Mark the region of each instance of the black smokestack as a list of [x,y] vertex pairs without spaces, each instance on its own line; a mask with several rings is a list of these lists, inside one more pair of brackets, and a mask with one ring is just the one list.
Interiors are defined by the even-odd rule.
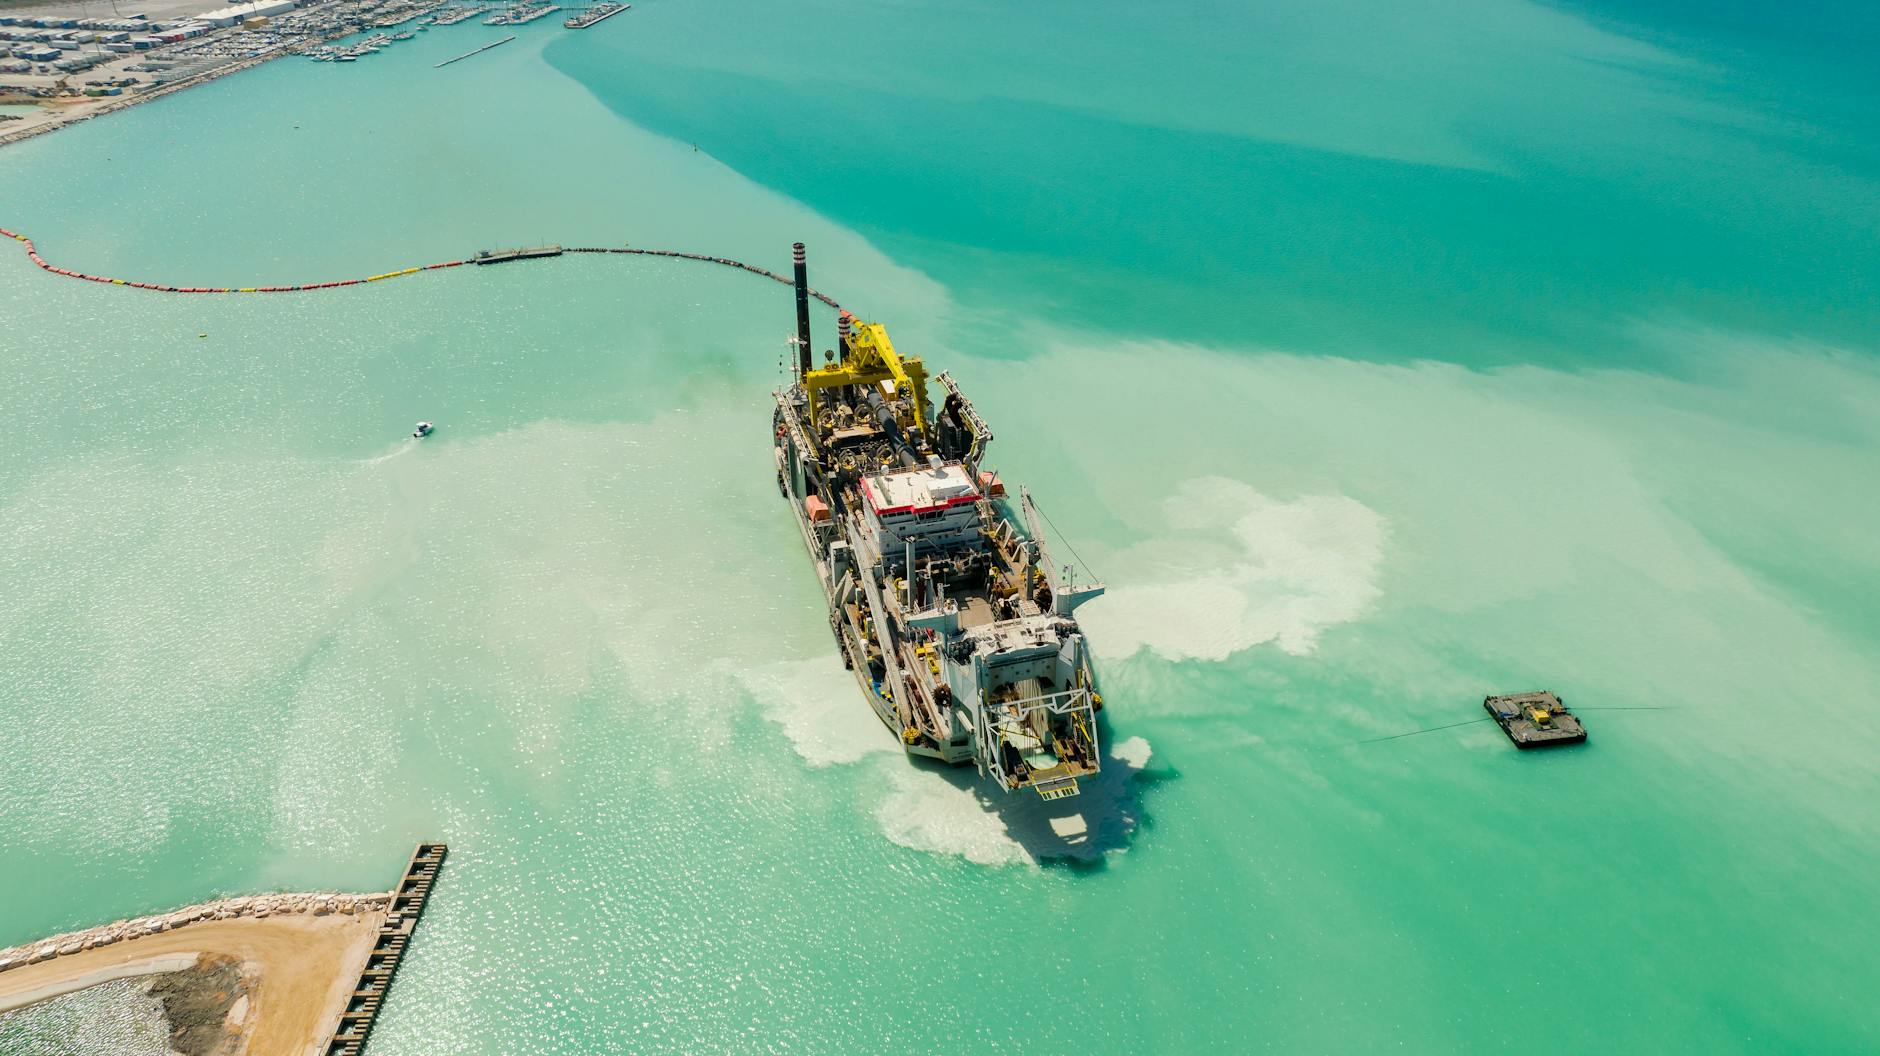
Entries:
[[804,243],[793,244],[794,283],[800,372],[806,374],[813,369],[808,300],[809,289],[808,285]]
[[839,356],[845,362],[849,355],[851,334],[851,317],[849,312],[842,309],[839,313],[839,327],[838,338]]

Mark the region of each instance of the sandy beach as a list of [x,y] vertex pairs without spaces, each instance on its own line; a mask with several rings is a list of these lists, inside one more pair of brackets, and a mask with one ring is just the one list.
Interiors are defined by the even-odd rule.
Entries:
[[297,1056],[316,1051],[337,1020],[369,952],[384,912],[376,910],[358,914],[293,915],[201,921],[185,928],[137,937],[0,973],[0,1013],[41,1000],[119,978],[185,969],[206,958],[232,958],[255,980],[250,1000],[232,1015],[247,1036],[245,1052],[251,1056]]

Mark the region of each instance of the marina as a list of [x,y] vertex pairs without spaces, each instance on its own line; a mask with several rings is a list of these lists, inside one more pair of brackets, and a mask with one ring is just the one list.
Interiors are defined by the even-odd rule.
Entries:
[[500,26],[520,26],[547,17],[561,8],[556,5],[524,1],[507,7],[497,14],[483,21],[485,25]]
[[[125,32],[116,33],[108,45],[115,51],[49,50],[45,56],[60,55],[53,66],[38,66],[40,83],[22,85],[34,99],[88,98],[97,102],[81,111],[3,116],[17,126],[0,132],[0,146],[33,137],[72,121],[105,114],[286,55],[303,55],[314,62],[351,64],[436,27],[456,25],[484,15],[486,26],[520,26],[543,19],[563,8],[538,1],[454,4],[446,0],[325,0],[298,9],[285,0],[263,0],[168,26],[149,24],[148,29],[172,31],[160,37],[139,37],[134,44]],[[586,29],[632,6],[610,1],[577,9],[563,24],[568,29]],[[0,59],[13,47],[29,48],[14,31],[0,27]],[[107,75],[88,80],[82,88],[69,83],[73,74],[96,71]],[[346,45],[332,42],[366,30],[373,34]],[[475,51],[435,64],[435,69],[470,56]],[[33,72],[29,62],[7,72]]]
[[495,9],[495,4],[472,4],[461,6],[451,6],[433,17],[431,23],[438,27],[453,25],[469,20]]
[[[385,39],[341,47],[330,42],[363,31],[386,30],[421,19],[420,29],[434,12],[455,12],[441,0],[327,0],[299,8],[282,0],[272,0],[205,12],[198,18],[156,22],[127,19],[40,20],[74,23],[60,38],[74,47],[53,49],[61,58],[35,68],[29,63],[5,72],[26,75],[21,83],[0,85],[0,95],[10,89],[53,105],[0,134],[0,145],[31,138],[75,121],[115,112],[288,55],[305,54],[319,62],[354,62],[398,40],[412,39],[413,31],[380,35]],[[0,27],[0,50],[20,47],[24,31]],[[79,74],[92,75],[83,88],[72,82]],[[64,105],[85,98],[84,106]]]

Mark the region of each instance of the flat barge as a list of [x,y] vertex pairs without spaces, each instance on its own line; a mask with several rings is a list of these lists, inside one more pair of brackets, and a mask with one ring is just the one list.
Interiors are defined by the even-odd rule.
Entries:
[[561,245],[478,251],[471,260],[478,265],[494,264],[519,260],[560,256],[565,252]]
[[1483,706],[1518,749],[1553,747],[1582,743],[1587,740],[1586,730],[1578,718],[1570,713],[1557,695],[1548,690],[1527,693],[1486,697]]
[[418,844],[400,881],[360,977],[335,1030],[323,1052],[325,1056],[359,1056],[423,910],[449,848],[443,843]]
[[546,17],[560,9],[555,5],[534,6],[528,2],[515,5],[484,21],[484,25],[520,26]]

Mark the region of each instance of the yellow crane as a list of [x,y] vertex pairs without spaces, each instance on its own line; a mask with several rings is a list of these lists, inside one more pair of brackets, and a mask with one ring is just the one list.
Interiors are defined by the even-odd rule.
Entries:
[[858,323],[853,328],[838,361],[803,374],[803,385],[808,401],[808,422],[818,421],[820,391],[839,387],[890,384],[893,390],[883,394],[908,400],[912,408],[913,426],[924,442],[933,443],[926,417],[927,395],[926,391],[927,373],[919,357],[902,358],[897,354],[885,329],[880,323]]

